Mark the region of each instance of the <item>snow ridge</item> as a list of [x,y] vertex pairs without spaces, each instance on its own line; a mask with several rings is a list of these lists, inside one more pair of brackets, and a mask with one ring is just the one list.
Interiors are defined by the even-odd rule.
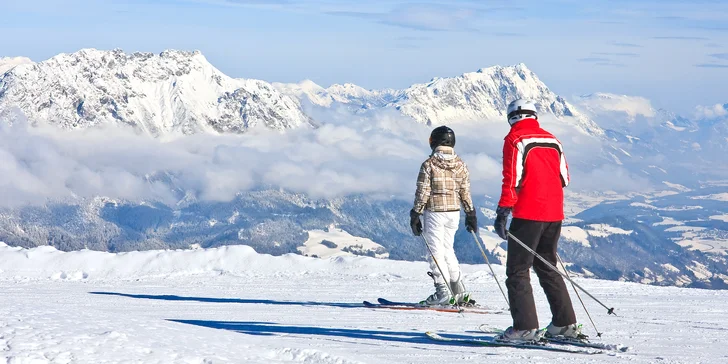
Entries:
[[69,129],[85,128],[102,125],[130,125],[145,134],[159,136],[172,134],[215,133],[242,133],[259,126],[280,131],[316,123],[302,111],[301,100],[327,108],[339,104],[353,107],[357,111],[376,109],[392,109],[421,123],[432,125],[460,122],[504,122],[507,104],[517,98],[534,99],[542,116],[552,116],[561,121],[573,124],[586,134],[604,136],[604,131],[594,122],[552,91],[524,64],[506,67],[495,66],[449,78],[434,78],[430,82],[413,85],[403,90],[388,89],[368,90],[350,83],[337,84],[324,88],[308,80],[295,84],[271,84],[258,80],[230,78],[211,65],[200,52],[168,50],[158,54],[136,52],[127,54],[118,49],[110,51],[83,49],[75,53],[58,55],[46,61],[35,63],[25,58],[0,58],[0,111],[18,107],[32,122],[45,122]]
[[391,108],[422,123],[433,125],[457,122],[492,121],[505,122],[505,113],[508,103],[517,98],[528,98],[535,101],[541,115],[549,115],[566,122],[567,118],[585,133],[597,136],[604,135],[604,131],[595,123],[577,110],[563,98],[554,93],[529,69],[523,64],[512,66],[495,66],[449,78],[434,78],[429,83],[415,84],[404,90],[368,90],[352,84],[334,85],[326,89],[308,80],[298,84],[274,84],[278,89],[322,107],[330,107],[335,103],[348,104],[362,109]]
[[155,136],[170,134],[189,134],[203,132],[225,132],[242,133],[253,127],[262,126],[279,131],[312,124],[312,120],[303,112],[298,99],[281,93],[268,83],[256,80],[230,78],[212,66],[201,53],[170,50],[158,54],[140,53],[125,54],[122,50],[103,51],[94,49],[84,49],[71,54],[61,54],[40,63],[21,63],[0,76],[0,110],[15,107],[21,109],[31,121],[43,121],[69,129],[84,128],[100,125],[115,124],[130,125],[144,133]]

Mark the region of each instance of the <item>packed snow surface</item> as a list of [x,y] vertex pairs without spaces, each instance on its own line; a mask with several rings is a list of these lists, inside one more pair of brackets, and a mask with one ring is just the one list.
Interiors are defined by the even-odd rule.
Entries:
[[[361,307],[360,302],[381,297],[413,301],[425,297],[431,290],[426,263],[383,260],[365,257],[342,257],[318,259],[294,255],[276,257],[257,254],[250,247],[240,246],[184,251],[151,251],[116,254],[90,251],[64,253],[48,247],[29,249],[0,246],[0,363],[321,363],[325,364],[382,363],[441,364],[447,362],[551,363],[719,363],[728,360],[725,334],[728,329],[728,292],[655,286],[577,278],[578,283],[617,310],[618,317],[608,315],[590,299],[587,304],[604,335],[598,339],[587,325],[584,330],[596,341],[629,346],[628,352],[587,356],[510,348],[494,348],[445,345],[425,339],[424,332],[430,330],[451,334],[479,335],[476,331],[481,324],[505,329],[511,322],[508,314],[482,315],[374,310]],[[496,309],[505,304],[486,265],[464,265],[465,282],[479,301]],[[542,327],[548,323],[548,306],[535,278],[534,289]],[[580,322],[589,323],[581,307],[576,307]],[[496,276],[503,281],[504,267],[495,265]]]

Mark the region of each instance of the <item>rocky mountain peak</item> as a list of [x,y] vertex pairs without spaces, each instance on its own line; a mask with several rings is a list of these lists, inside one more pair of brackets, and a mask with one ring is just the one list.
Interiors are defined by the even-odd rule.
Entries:
[[119,49],[109,50],[83,49],[74,53],[57,55],[45,61],[11,69],[0,77],[0,109],[18,107],[34,122],[45,122],[65,128],[83,128],[108,124],[124,124],[154,136],[169,134],[189,134],[203,132],[244,132],[258,125],[278,130],[313,124],[312,120],[304,114],[297,99],[280,93],[268,83],[261,81],[230,78],[211,65],[199,51],[167,50],[158,54],[138,52],[128,54]]

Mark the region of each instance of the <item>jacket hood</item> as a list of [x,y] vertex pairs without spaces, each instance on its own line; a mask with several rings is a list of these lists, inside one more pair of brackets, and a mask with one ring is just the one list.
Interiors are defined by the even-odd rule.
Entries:
[[431,159],[433,165],[439,168],[447,170],[452,170],[463,167],[464,164],[460,157],[455,154],[454,148],[445,146],[438,146],[433,152]]

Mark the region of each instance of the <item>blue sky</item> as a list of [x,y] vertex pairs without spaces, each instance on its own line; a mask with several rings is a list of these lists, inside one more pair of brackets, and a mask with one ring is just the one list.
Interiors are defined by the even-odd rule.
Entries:
[[728,103],[728,1],[620,0],[405,1],[395,0],[352,1],[314,0],[62,0],[0,0],[0,56],[27,56],[36,61],[87,47],[158,52],[168,48],[201,50],[212,64],[231,76],[288,82],[310,79],[324,86],[334,83],[352,82],[367,88],[400,88],[435,77],[454,76],[496,64],[507,65],[524,62],[556,92],[567,97],[599,91],[646,96],[658,106],[689,113],[695,106]]

